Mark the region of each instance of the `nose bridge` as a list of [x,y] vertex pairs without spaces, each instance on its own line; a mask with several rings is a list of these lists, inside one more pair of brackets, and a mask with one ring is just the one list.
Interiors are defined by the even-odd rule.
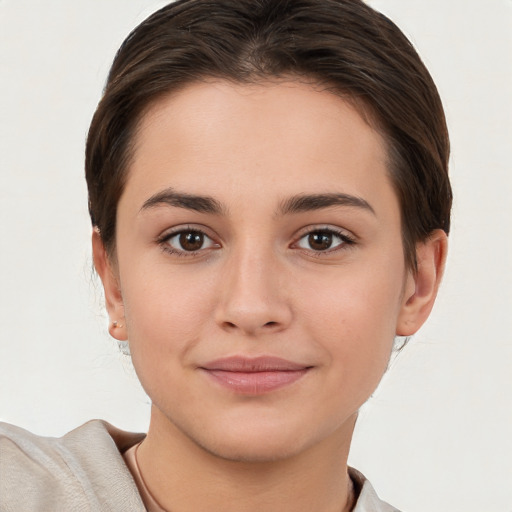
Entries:
[[264,244],[257,240],[250,238],[241,242],[232,248],[231,253],[226,260],[221,287],[220,299],[218,303],[217,321],[223,328],[240,330],[248,334],[254,334],[259,331],[279,330],[285,327],[291,319],[291,310],[286,298],[282,284],[281,262],[270,244]]

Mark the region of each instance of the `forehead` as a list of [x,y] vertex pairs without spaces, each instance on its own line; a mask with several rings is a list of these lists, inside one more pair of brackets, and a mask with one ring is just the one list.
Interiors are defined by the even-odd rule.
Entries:
[[142,197],[151,195],[159,188],[174,187],[183,188],[192,193],[216,192],[222,196],[252,187],[254,196],[257,190],[267,189],[267,193],[286,195],[308,192],[326,193],[330,188],[361,196],[368,192],[368,184],[388,186],[386,145],[380,134],[368,124],[351,102],[310,83],[286,81],[244,85],[221,81],[193,83],[179,91],[157,100],[141,119],[135,140],[133,158],[129,170],[127,187]]

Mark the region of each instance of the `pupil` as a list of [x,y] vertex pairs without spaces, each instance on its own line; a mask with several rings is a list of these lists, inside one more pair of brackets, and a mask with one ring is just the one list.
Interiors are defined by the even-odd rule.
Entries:
[[317,232],[315,233],[311,233],[308,238],[309,243],[312,248],[318,250],[326,250],[330,248],[332,244],[332,235],[328,233]]
[[187,251],[193,251],[201,249],[203,244],[204,238],[203,234],[198,232],[187,232],[181,234],[179,238],[180,244],[183,249]]

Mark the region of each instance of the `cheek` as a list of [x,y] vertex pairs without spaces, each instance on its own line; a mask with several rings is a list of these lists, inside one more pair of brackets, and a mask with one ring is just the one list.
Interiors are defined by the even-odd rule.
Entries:
[[198,342],[205,327],[212,315],[212,297],[211,288],[197,275],[193,277],[187,272],[177,272],[161,266],[140,265],[140,272],[131,271],[123,283],[123,299],[125,306],[125,314],[129,340],[134,363],[148,368],[174,364],[179,360],[174,357],[169,359],[169,354],[186,358],[186,353]]
[[343,386],[351,388],[351,392],[364,395],[372,392],[380,380],[388,364],[396,331],[396,323],[400,309],[403,281],[403,267],[382,264],[373,267],[361,266],[361,268],[351,267],[349,271],[324,279],[312,279],[307,287],[308,293],[302,295],[302,308],[311,335],[325,352],[335,370],[332,374],[334,378],[343,378]]
[[308,283],[301,281],[301,290],[296,290],[296,294],[301,295],[301,301],[305,310],[312,312],[306,315],[311,318],[323,318],[321,325],[328,330],[332,328],[332,335],[336,332],[350,332],[358,343],[371,343],[371,337],[365,340],[364,333],[378,335],[393,335],[397,317],[400,310],[404,275],[401,267],[389,265],[384,262],[376,265],[361,265],[333,271],[322,276],[312,276]]
[[205,324],[210,315],[211,302],[205,290],[200,290],[200,284],[159,273],[156,279],[146,275],[128,283],[125,295],[125,311],[132,362],[136,373],[143,388],[153,403],[165,410],[181,407],[181,397],[187,396],[190,401],[201,401],[201,396],[193,396],[194,390],[187,387],[187,382],[193,379],[193,371],[187,363],[191,359],[190,355],[203,337],[202,333],[206,330]]

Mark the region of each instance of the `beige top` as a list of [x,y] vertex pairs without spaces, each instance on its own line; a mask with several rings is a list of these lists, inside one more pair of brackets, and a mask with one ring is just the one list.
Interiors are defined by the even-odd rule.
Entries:
[[[93,420],[59,438],[37,436],[16,426],[0,423],[0,511],[5,512],[158,512],[162,510],[149,494],[133,462],[134,448],[146,435],[124,432],[103,421]],[[349,473],[359,494],[354,512],[399,512],[379,499],[370,483],[356,470],[350,469]],[[133,477],[127,463],[133,471]]]

